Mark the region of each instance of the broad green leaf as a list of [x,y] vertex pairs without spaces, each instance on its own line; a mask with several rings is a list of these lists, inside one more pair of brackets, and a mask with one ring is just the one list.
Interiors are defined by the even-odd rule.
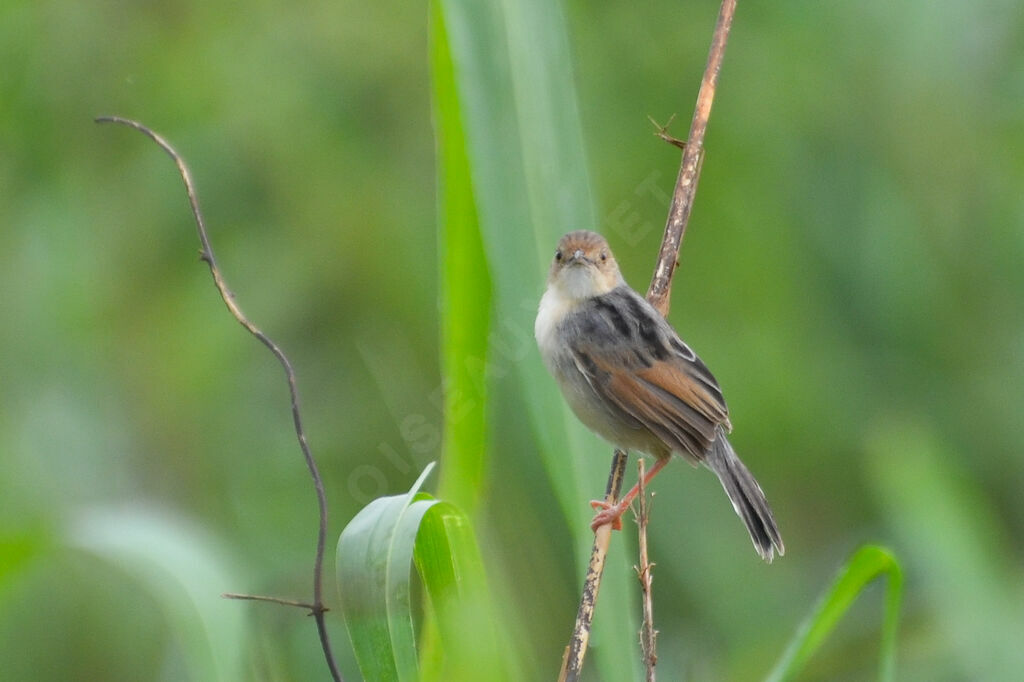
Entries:
[[[362,675],[367,680],[418,680],[422,670],[429,679],[513,679],[504,671],[507,663],[497,645],[493,609],[487,588],[482,561],[468,517],[456,507],[417,491],[434,466],[430,464],[407,494],[376,499],[363,509],[342,532],[338,545],[337,572],[344,617]],[[439,660],[420,661],[413,625],[413,611],[410,599],[412,570],[414,560],[428,597],[440,636],[425,649]]]
[[337,548],[336,568],[341,608],[359,667],[365,679],[379,681],[411,681],[419,679],[410,595],[410,577],[416,532],[423,515],[436,500],[415,500],[418,491],[434,466],[432,462],[424,470],[407,494],[375,499],[360,511],[341,533]]
[[485,372],[488,354],[491,302],[491,285],[481,236],[466,149],[466,139],[458,104],[450,51],[438,4],[431,4],[431,50],[434,118],[438,162],[438,217],[441,284],[441,337],[444,392],[444,443],[439,494],[469,513],[473,512],[482,489],[487,443]]
[[879,680],[890,682],[894,676],[896,635],[902,592],[902,573],[899,563],[889,551],[880,547],[868,545],[860,548],[841,570],[836,580],[824,595],[813,613],[804,621],[791,641],[782,657],[767,678],[771,682],[790,679],[802,670],[807,661],[820,646],[852,604],[868,584],[881,576],[888,579],[882,628]]
[[96,556],[131,575],[161,606],[168,623],[181,647],[190,680],[239,680],[249,677],[244,656],[250,638],[242,605],[220,598],[223,592],[241,588],[237,571],[233,571],[218,554],[217,547],[223,544],[205,536],[199,529],[186,526],[169,518],[138,510],[100,510],[80,514],[69,530],[68,545]]
[[[593,537],[588,524],[590,513],[585,501],[602,494],[612,450],[587,433],[570,413],[542,365],[533,340],[533,321],[549,263],[559,236],[568,230],[596,227],[578,117],[566,24],[560,4],[549,0],[438,0],[443,35],[450,54],[454,97],[436,98],[439,106],[457,105],[464,153],[469,162],[470,185],[493,286],[494,317],[489,358],[491,365],[518,380],[525,407],[558,502],[574,535],[578,575],[582,576]],[[640,671],[634,649],[619,644],[635,640],[636,618],[631,602],[632,574],[628,557],[614,550],[609,557],[593,634],[594,654],[590,659],[606,679],[632,679]],[[450,65],[435,58],[435,69]]]

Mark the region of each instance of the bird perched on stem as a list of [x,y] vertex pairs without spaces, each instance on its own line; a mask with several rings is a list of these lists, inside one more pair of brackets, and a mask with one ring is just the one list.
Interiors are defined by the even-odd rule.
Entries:
[[[653,455],[657,460],[644,478],[647,483],[677,454],[693,465],[703,464],[717,475],[734,508],[744,522],[758,554],[768,562],[785,551],[775,520],[760,486],[736,454],[727,438],[731,425],[722,392],[712,373],[653,306],[627,285],[604,237],[588,230],[566,233],[557,246],[535,324],[535,334],[542,357],[574,413],[587,427],[616,446]],[[639,490],[636,485],[614,506],[598,500],[591,503],[599,511],[592,523],[593,529],[610,522],[621,529],[620,517]]]

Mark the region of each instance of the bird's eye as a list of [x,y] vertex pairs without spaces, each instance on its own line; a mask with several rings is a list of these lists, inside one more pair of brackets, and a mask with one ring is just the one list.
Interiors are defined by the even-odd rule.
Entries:
[[600,255],[600,257],[602,261],[606,261],[607,259],[607,252],[603,251],[602,251]]
[[557,261],[561,261],[563,257],[562,251],[560,250],[556,250],[555,255],[555,260]]

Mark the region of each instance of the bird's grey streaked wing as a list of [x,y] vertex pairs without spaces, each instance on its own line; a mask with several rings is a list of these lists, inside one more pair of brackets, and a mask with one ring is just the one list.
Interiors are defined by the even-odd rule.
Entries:
[[610,406],[628,415],[628,421],[638,421],[671,449],[695,461],[701,461],[715,437],[718,425],[728,426],[728,412],[716,381],[706,367],[654,309],[628,288],[622,287],[602,296],[596,297],[571,315],[564,323],[577,325],[570,346],[576,365],[595,392]]

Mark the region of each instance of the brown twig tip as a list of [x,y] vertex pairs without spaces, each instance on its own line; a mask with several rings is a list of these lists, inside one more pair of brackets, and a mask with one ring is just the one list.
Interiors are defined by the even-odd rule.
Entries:
[[688,138],[684,148],[663,239],[647,296],[648,300],[664,315],[668,313],[672,277],[677,263],[679,250],[691,212],[699,178],[704,139],[728,37],[736,7],[736,0],[723,0],[712,38],[707,62],[699,91]]
[[294,431],[315,488],[319,514],[316,552],[313,570],[313,603],[296,602],[270,597],[225,594],[227,598],[265,601],[309,609],[316,621],[320,641],[330,673],[336,682],[343,682],[333,656],[326,626],[322,596],[322,578],[327,526],[327,504],[322,478],[308,444],[301,417],[296,376],[291,363],[280,347],[247,318],[237,304],[223,277],[213,253],[205,223],[199,204],[191,173],[183,158],[167,140],[142,123],[117,116],[102,116],[95,119],[96,123],[115,123],[135,129],[148,137],[173,159],[184,184],[201,245],[200,260],[206,263],[222,300],[231,314],[244,328],[273,354],[285,372],[290,398]]

